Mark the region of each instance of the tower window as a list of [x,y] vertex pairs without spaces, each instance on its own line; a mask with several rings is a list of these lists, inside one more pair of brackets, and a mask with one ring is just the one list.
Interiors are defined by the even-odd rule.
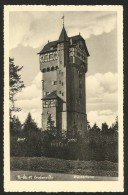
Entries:
[[49,56],[50,60],[53,60],[53,54],[50,54]]
[[44,96],[47,96],[49,93],[50,92],[44,92]]
[[42,88],[44,91],[44,80],[42,80]]
[[64,93],[62,93],[62,96],[64,96]]
[[54,67],[51,67],[51,71],[54,71]]
[[49,66],[47,69],[47,72],[51,71],[50,70]]
[[61,81],[59,81],[59,84],[61,84]]
[[59,91],[59,94],[61,94],[61,91]]
[[45,67],[42,71],[43,73],[46,72],[46,68]]
[[57,81],[52,81],[52,85],[57,85]]

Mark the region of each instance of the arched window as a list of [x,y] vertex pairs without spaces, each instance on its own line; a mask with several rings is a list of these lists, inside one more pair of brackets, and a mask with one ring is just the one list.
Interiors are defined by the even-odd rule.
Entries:
[[46,68],[45,67],[42,71],[44,74],[46,72]]
[[58,66],[56,66],[55,69],[56,71],[58,68]]
[[50,72],[50,68],[48,66],[47,71],[48,72]]
[[51,67],[51,71],[54,71],[54,67]]

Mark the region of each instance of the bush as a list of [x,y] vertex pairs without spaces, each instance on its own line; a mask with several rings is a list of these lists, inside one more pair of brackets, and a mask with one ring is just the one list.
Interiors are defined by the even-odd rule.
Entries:
[[118,164],[107,161],[103,161],[99,162],[95,161],[84,161],[68,160],[64,160],[51,158],[41,157],[11,157],[11,164],[10,166],[12,171],[20,170],[46,172],[65,173],[76,174],[91,175],[110,176],[117,176],[118,168]]

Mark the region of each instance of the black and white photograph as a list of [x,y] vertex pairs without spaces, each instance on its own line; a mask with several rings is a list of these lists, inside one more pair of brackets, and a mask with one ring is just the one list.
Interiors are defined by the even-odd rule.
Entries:
[[4,98],[4,183],[6,191],[34,191],[57,192],[61,191],[102,192],[106,191],[119,192],[123,191],[123,10],[122,6],[42,6],[26,5],[18,6],[11,5],[4,8],[4,73],[5,75]]

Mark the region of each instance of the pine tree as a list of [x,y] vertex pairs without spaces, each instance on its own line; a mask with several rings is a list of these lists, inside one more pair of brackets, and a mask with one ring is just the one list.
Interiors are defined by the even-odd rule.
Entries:
[[99,132],[100,132],[100,128],[98,127],[96,123],[95,122],[91,129],[91,131],[96,132],[94,133]]
[[10,58],[9,59],[9,75],[10,73],[9,77],[10,81],[9,79],[9,84],[10,88],[9,91],[10,107],[10,118],[13,116],[11,116],[13,111],[16,112],[16,111],[20,111],[21,109],[16,107],[15,104],[16,99],[14,98],[16,94],[22,90],[22,88],[24,88],[25,87],[23,81],[21,79],[21,75],[19,73],[22,69],[24,67],[20,67],[14,64],[14,59]]
[[112,131],[115,133],[118,133],[118,116],[117,116],[114,123],[113,122],[111,129],[112,127]]
[[91,128],[90,123],[87,119],[87,130],[89,131]]
[[102,123],[102,133],[107,134],[109,133],[109,128],[107,124],[108,123]]
[[51,114],[50,114],[47,119],[47,129],[48,131],[52,131],[54,128],[54,123],[55,123],[52,119],[52,118]]
[[32,117],[30,113],[28,113],[28,115],[24,123],[23,129],[24,133],[26,133],[32,131],[37,131],[38,129],[36,122],[32,119]]
[[11,119],[10,122],[10,131],[11,135],[19,135],[21,132],[22,125],[19,119],[19,118],[14,115]]

